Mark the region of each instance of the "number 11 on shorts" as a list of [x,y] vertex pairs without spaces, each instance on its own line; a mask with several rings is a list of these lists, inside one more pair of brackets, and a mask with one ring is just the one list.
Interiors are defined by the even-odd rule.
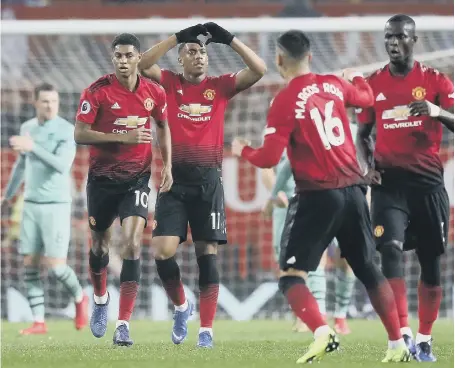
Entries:
[[212,225],[212,229],[215,230],[219,230],[221,225],[220,220],[221,222],[221,213],[219,212],[212,212],[211,215]]

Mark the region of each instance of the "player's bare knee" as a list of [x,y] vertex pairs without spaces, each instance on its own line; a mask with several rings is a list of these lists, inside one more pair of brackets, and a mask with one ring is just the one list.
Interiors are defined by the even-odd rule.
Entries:
[[306,283],[308,277],[308,273],[305,271],[290,268],[286,270],[280,270],[279,276],[280,278],[288,276],[299,277],[303,279]]
[[37,254],[32,254],[34,255],[24,255],[23,262],[24,266],[27,267],[38,267],[40,264],[41,260],[41,256]]
[[122,259],[126,259],[131,260],[139,259],[141,254],[141,243],[133,240],[132,240],[125,242],[121,249],[120,254],[122,258]]
[[195,249],[196,257],[200,257],[204,255],[212,254],[216,255],[217,253],[217,243],[209,242],[211,243],[206,242],[202,242],[196,241],[195,244]]
[[67,260],[66,258],[62,258],[46,257],[44,260],[46,266],[50,268],[61,265],[65,265],[67,264]]
[[108,231],[104,232],[98,232],[92,231],[92,244],[91,249],[94,254],[95,255],[100,257],[109,253],[110,234]]
[[382,244],[378,248],[380,253],[382,257],[382,270],[385,277],[389,279],[394,278],[404,278],[404,266],[403,243],[399,241],[395,240],[391,240]]
[[180,238],[176,236],[159,236],[152,239],[152,245],[153,255],[156,260],[165,260],[170,258],[174,256],[178,247],[180,240]]

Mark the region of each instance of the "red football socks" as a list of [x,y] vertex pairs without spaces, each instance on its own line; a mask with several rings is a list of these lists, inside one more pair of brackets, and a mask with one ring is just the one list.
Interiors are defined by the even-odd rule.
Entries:
[[295,315],[303,321],[310,329],[313,333],[317,328],[327,324],[324,320],[321,314],[316,300],[311,293],[307,286],[303,283],[297,283],[291,286],[290,286],[286,293],[287,299]]
[[396,341],[403,337],[401,335],[399,318],[394,297],[393,292],[388,281],[384,279],[376,288],[367,290],[371,302],[375,310],[381,319],[384,326],[388,334],[389,341]]
[[418,306],[419,328],[418,332],[423,335],[431,335],[431,332],[433,324],[437,318],[442,298],[442,286],[430,286],[420,281],[418,287]]
[[405,327],[409,327],[408,318],[408,310],[407,293],[407,289],[405,279],[401,278],[392,278],[388,280],[393,292],[398,313],[399,317],[400,325],[401,328]]
[[138,291],[139,285],[136,281],[127,281],[120,284],[120,292],[119,311],[118,320],[129,321],[133,312]]
[[219,288],[219,284],[212,284],[201,290],[199,299],[200,303],[200,327],[212,328],[216,313],[218,300]]

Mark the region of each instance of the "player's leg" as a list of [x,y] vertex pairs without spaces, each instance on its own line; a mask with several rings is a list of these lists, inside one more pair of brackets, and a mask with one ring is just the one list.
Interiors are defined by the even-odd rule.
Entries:
[[34,324],[30,327],[19,332],[24,335],[35,334],[43,334],[47,333],[47,328],[45,324],[45,317],[44,294],[43,284],[40,278],[40,265],[42,249],[42,244],[41,235],[37,220],[38,210],[38,205],[31,203],[24,203],[20,234],[19,253],[23,255],[23,261],[25,274],[24,277],[28,302],[32,312]]
[[279,289],[286,297],[293,311],[310,329],[314,334],[315,341],[310,347],[305,355],[299,359],[297,363],[305,363],[320,359],[324,354],[337,348],[339,343],[334,331],[329,327],[321,314],[316,300],[307,286],[307,274],[316,269],[325,250],[335,235],[341,221],[340,217],[344,204],[344,199],[339,190],[327,190],[296,195],[290,201],[281,243],[280,262],[281,273],[279,283]]
[[[280,244],[282,234],[284,227],[287,212],[287,208],[280,208],[275,206],[273,209],[272,218],[272,242],[274,250],[275,260],[279,265]],[[306,332],[310,330],[308,328],[297,316],[293,325],[292,330],[296,332]]]
[[343,258],[339,249],[337,240],[335,238],[337,258],[336,262],[335,295],[335,323],[334,328],[337,333],[345,336],[351,332],[347,323],[347,319],[346,319],[356,279],[351,267],[350,267],[345,258]]
[[442,189],[441,191],[423,196],[423,198],[417,199],[413,202],[413,206],[419,207],[415,213],[413,207],[412,222],[416,216],[416,227],[420,231],[415,231],[417,242],[417,252],[418,258],[421,268],[421,273],[418,288],[418,306],[419,328],[416,337],[416,360],[421,361],[434,362],[436,359],[432,352],[432,342],[431,333],[433,325],[437,318],[442,298],[441,276],[440,265],[440,256],[444,253],[447,242],[448,234],[450,204],[446,190]]
[[114,345],[123,346],[129,346],[134,344],[129,335],[129,324],[135,305],[139,286],[141,270],[140,259],[141,255],[143,231],[147,224],[148,216],[148,202],[150,189],[148,185],[149,180],[149,176],[147,175],[138,179],[134,188],[128,190],[123,196],[119,204],[118,212],[121,224],[121,229],[120,256],[122,260],[122,264],[120,276],[120,289],[119,312],[113,339]]
[[211,183],[205,184],[199,188],[200,192],[195,195],[187,204],[187,208],[192,236],[195,243],[195,249],[199,270],[199,289],[200,293],[199,298],[200,324],[198,343],[197,347],[209,348],[213,347],[213,332],[212,330],[217,308],[219,289],[219,275],[217,265],[217,246],[223,244],[227,244],[226,229],[226,220],[224,202],[224,192],[221,180],[217,179]]
[[382,272],[387,279],[393,291],[396,304],[399,316],[401,332],[411,352],[415,353],[413,334],[408,321],[408,313],[407,290],[404,271],[404,244],[409,221],[409,211],[405,193],[400,191],[387,189],[382,187],[375,187],[371,193],[372,204],[371,209],[375,241],[377,248],[381,255],[382,265]]
[[40,209],[41,215],[39,220],[44,246],[44,251],[45,261],[49,274],[55,277],[68,291],[74,299],[76,308],[75,323],[76,329],[81,329],[88,324],[88,307],[89,301],[88,296],[84,294],[82,287],[73,269],[67,263],[68,248],[70,243],[71,211],[71,203],[43,204]]
[[175,256],[176,251],[180,243],[186,240],[187,234],[188,219],[184,203],[185,194],[183,185],[174,184],[169,192],[158,194],[155,211],[155,222],[156,226],[153,231],[152,246],[158,275],[169,298],[175,307],[174,322],[171,338],[174,344],[180,344],[186,339],[187,333],[187,322],[192,312],[193,308],[186,299],[179,266],[176,261]]
[[91,330],[94,336],[99,338],[105,335],[107,324],[108,317],[107,310],[109,303],[109,294],[107,290],[107,269],[109,262],[109,249],[112,233],[111,226],[118,214],[118,205],[119,201],[118,194],[101,185],[98,181],[89,179],[87,186],[87,197],[89,224],[91,231],[91,248],[89,252],[89,265],[90,277],[94,292],[94,308],[91,315],[90,324]]
[[410,358],[410,353],[401,335],[399,320],[398,314],[393,293],[389,283],[375,263],[373,257],[375,249],[368,206],[364,195],[360,187],[356,187],[344,188],[347,204],[344,214],[344,220],[337,236],[342,253],[352,268],[356,276],[364,285],[367,291],[373,306],[380,318],[388,334],[389,342],[389,348],[384,362],[393,361],[408,361]]
[[213,242],[195,241],[195,249],[199,271],[199,302],[200,324],[197,347],[209,348],[213,347],[213,324],[215,317],[217,308],[219,289],[219,275],[217,265],[217,242]]

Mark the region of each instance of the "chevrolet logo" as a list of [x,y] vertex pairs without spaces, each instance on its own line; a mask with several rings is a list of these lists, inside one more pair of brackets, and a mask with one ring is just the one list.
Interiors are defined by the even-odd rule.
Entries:
[[383,119],[384,119],[405,120],[409,118],[410,114],[410,109],[408,106],[404,105],[402,106],[397,106],[390,110],[387,110],[383,111],[382,118]]
[[119,125],[134,129],[146,124],[148,118],[142,118],[138,116],[128,116],[124,118],[118,118],[114,123],[114,125]]
[[191,104],[187,105],[183,104],[179,106],[180,110],[186,113],[190,116],[200,116],[207,113],[211,112],[212,107],[211,105]]

